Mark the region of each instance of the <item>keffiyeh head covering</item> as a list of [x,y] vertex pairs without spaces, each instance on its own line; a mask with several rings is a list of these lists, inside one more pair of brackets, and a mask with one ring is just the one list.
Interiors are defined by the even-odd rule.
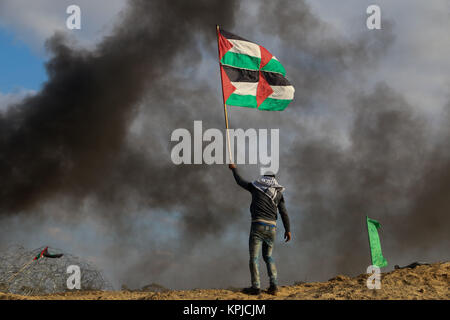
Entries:
[[273,176],[266,176],[266,175],[261,177],[253,182],[253,186],[264,193],[265,194],[274,202],[275,199],[278,193],[278,192],[282,192],[286,189],[282,186],[281,186]]

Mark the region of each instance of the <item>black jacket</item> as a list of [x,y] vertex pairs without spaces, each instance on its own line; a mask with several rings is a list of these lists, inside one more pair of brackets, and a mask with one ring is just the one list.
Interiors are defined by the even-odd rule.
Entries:
[[250,192],[252,195],[252,200],[250,208],[251,216],[253,221],[258,219],[262,219],[272,221],[277,221],[277,211],[279,210],[280,215],[286,232],[290,232],[290,224],[289,219],[285,205],[283,194],[279,191],[273,202],[270,198],[261,191],[255,187],[252,183],[245,180],[238,174],[237,169],[232,169],[233,175],[238,185]]

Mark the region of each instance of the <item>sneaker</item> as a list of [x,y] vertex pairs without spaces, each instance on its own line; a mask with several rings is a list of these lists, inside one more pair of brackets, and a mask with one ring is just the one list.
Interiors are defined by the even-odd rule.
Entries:
[[272,295],[277,295],[278,291],[278,287],[276,285],[272,285],[268,288],[267,292]]
[[251,295],[260,295],[261,293],[261,292],[260,288],[257,288],[252,287],[248,288],[244,288],[242,291],[243,293]]

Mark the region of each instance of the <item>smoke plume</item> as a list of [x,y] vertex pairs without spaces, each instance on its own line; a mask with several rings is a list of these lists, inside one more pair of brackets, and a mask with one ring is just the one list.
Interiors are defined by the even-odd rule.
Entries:
[[[194,120],[202,120],[204,128],[223,128],[214,25],[219,24],[234,32],[264,45],[264,39],[278,44],[274,54],[283,62],[296,89],[295,101],[282,114],[230,108],[230,121],[234,128],[280,128],[280,182],[288,187],[285,196],[292,222],[293,244],[287,247],[277,243],[275,251],[282,283],[291,283],[302,278],[319,279],[339,273],[363,272],[369,263],[364,221],[366,214],[383,224],[382,244],[389,263],[420,257],[445,259],[449,245],[450,163],[448,119],[450,104],[444,107],[445,118],[436,136],[428,118],[418,111],[399,93],[382,81],[365,91],[366,78],[395,41],[393,26],[387,20],[382,31],[349,38],[341,36],[317,16],[305,1],[262,1],[256,8],[256,16],[248,17],[247,1],[241,7],[238,1],[153,1],[135,0],[129,2],[112,34],[105,37],[92,52],[78,47],[63,35],[57,34],[46,42],[52,57],[47,64],[48,80],[41,91],[0,113],[0,220],[17,217],[23,221],[48,223],[48,217],[71,225],[84,222],[87,216],[96,218],[106,234],[99,240],[104,258],[98,260],[105,265],[122,257],[121,267],[107,269],[116,277],[115,283],[126,282],[134,286],[157,282],[173,287],[242,285],[248,278],[246,248],[249,196],[236,186],[226,166],[187,165],[175,166],[170,159],[170,133],[177,128],[192,128]],[[256,170],[243,168],[242,173],[249,179]],[[233,29],[236,21],[242,21],[243,29]],[[12,233],[5,232],[0,238],[4,243]],[[145,218],[155,223],[148,225],[138,223]]]

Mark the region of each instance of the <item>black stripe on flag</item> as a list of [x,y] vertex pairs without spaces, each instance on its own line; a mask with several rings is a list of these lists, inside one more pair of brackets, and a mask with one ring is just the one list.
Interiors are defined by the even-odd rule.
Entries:
[[[259,82],[259,71],[255,71],[237,68],[232,67],[223,65],[223,68],[229,78],[231,82]],[[284,76],[278,73],[263,71],[261,71],[268,84],[272,86],[290,86],[291,84]]]
[[220,29],[220,34],[226,38],[228,39],[241,40],[249,42],[252,42],[248,40],[231,33],[222,29]]
[[248,70],[244,69],[236,68],[223,65],[223,67],[231,82],[258,82],[259,80],[259,72],[257,71]]
[[268,84],[272,86],[290,86],[291,84],[282,74],[274,72],[261,71]]

